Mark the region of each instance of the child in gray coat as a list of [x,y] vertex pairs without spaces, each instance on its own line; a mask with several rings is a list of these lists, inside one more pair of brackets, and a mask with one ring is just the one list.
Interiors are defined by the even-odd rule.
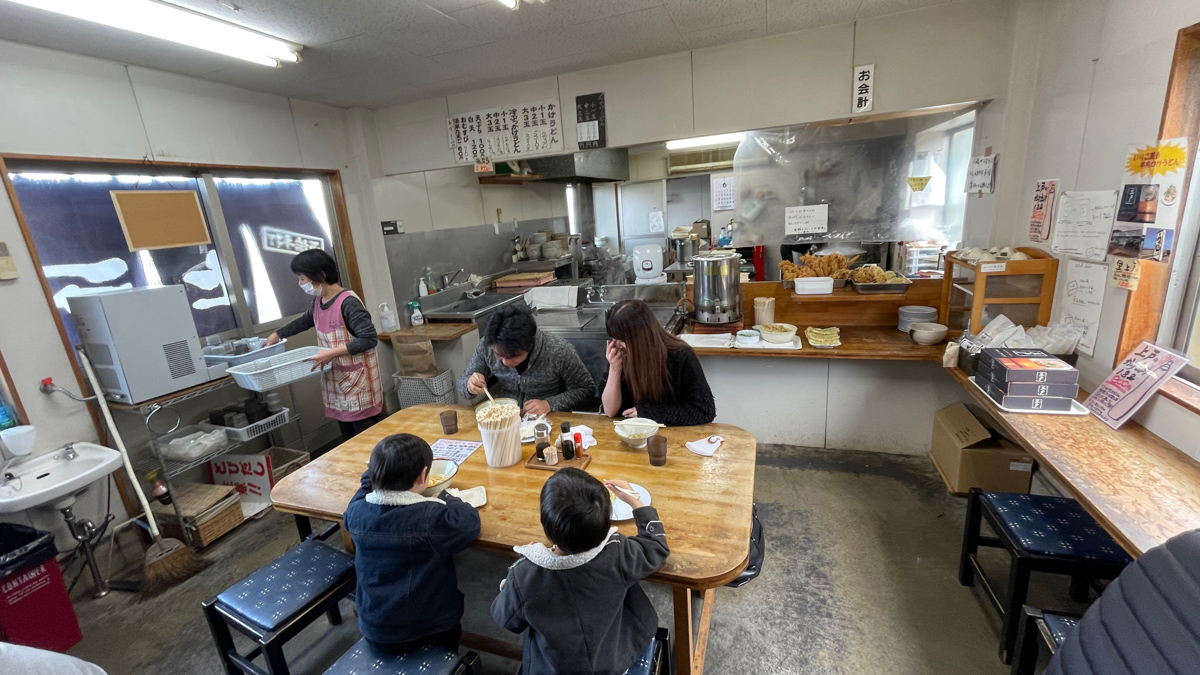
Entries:
[[[545,484],[541,493],[541,522],[553,548],[537,543],[514,548],[522,556],[511,566],[491,609],[493,619],[511,632],[524,632],[522,668],[523,675],[621,675],[646,650],[658,627],[658,615],[638,582],[656,571],[670,554],[664,530],[655,510],[615,487],[631,489],[625,481],[608,481],[607,486],[580,469],[568,468],[557,471]],[[610,525],[610,490],[632,507],[639,534],[628,539]]]

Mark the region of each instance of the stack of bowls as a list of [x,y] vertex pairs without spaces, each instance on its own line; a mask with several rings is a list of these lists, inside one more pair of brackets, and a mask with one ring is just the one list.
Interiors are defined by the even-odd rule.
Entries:
[[912,324],[923,323],[936,322],[938,318],[938,309],[926,306],[903,306],[898,309],[899,317],[898,329],[907,333]]

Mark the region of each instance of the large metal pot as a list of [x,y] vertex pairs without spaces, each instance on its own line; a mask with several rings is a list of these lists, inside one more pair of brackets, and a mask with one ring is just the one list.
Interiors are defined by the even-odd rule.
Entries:
[[722,250],[694,253],[692,260],[694,267],[694,302],[697,321],[703,323],[730,323],[742,320],[740,282],[740,256],[734,251]]

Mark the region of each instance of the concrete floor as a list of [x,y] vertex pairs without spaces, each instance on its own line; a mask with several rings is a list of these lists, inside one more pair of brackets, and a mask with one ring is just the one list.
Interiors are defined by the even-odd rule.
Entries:
[[[1001,675],[1009,670],[997,659],[998,620],[978,590],[960,587],[956,575],[965,501],[948,495],[927,459],[876,453],[759,445],[756,496],[768,543],[763,575],[741,589],[721,588],[716,593],[706,673],[909,675],[951,673]],[[70,653],[100,665],[111,675],[176,674],[219,675],[222,671],[198,604],[273,559],[298,541],[290,516],[274,513],[246,524],[206,551],[215,563],[202,574],[146,602],[117,592],[102,600],[79,599],[76,606],[85,638]],[[468,601],[463,629],[517,642],[518,638],[493,625],[487,610],[511,558],[470,550],[458,560],[460,583]],[[319,675],[359,638],[349,601],[343,603],[346,622],[333,628],[322,618],[289,644],[289,662],[295,675]],[[1066,598],[1067,578],[1036,576],[1030,604],[1077,610]],[[664,626],[671,623],[670,592],[666,587],[645,584]],[[514,673],[517,663],[484,654],[489,673]],[[1007,558],[999,551],[986,551],[985,565],[1002,579]]]

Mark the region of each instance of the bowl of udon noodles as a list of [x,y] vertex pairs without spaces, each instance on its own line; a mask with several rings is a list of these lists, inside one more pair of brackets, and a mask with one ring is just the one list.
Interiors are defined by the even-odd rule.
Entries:
[[457,472],[458,466],[454,461],[441,459],[434,459],[429,470],[429,478],[428,487],[422,492],[422,496],[433,497],[449,486]]
[[648,438],[656,434],[659,430],[658,423],[648,418],[629,418],[615,423],[614,428],[615,432],[625,444],[634,449],[640,449],[646,447]]

